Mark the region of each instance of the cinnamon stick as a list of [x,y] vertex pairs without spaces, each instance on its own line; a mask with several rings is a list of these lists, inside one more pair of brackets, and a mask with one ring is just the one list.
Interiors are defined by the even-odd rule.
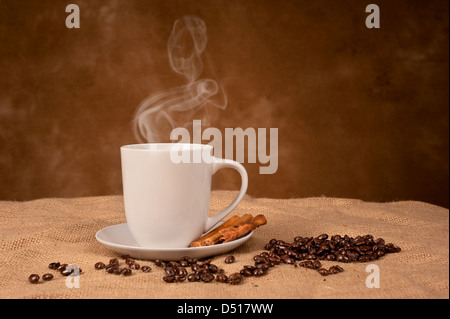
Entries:
[[266,218],[262,215],[258,215],[252,219],[249,223],[246,223],[241,225],[228,227],[218,231],[221,235],[222,244],[223,243],[228,242],[243,236],[245,235],[256,228],[266,224],[267,222]]
[[235,215],[227,220],[221,225],[215,229],[196,240],[191,243],[189,247],[197,247],[213,245],[217,243],[220,239],[221,233],[220,235],[219,231],[229,227],[236,226],[240,225],[247,222],[254,217],[250,214],[246,214],[241,217]]
[[254,217],[250,214],[247,214],[241,217],[233,216],[223,224],[204,236],[190,244],[191,247],[197,247],[213,245],[220,243],[228,242],[243,236],[247,234],[254,229],[263,225],[267,223],[265,216],[260,214]]
[[217,232],[206,238],[202,241],[202,246],[205,246],[214,245],[220,242],[221,242],[221,231],[230,227],[234,227],[242,225],[249,222],[253,217],[251,214],[246,214],[242,216],[229,225],[227,226],[217,230]]

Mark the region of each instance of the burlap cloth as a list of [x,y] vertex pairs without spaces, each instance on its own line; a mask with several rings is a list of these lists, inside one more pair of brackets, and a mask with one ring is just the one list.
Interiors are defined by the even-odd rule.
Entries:
[[[234,264],[224,264],[225,255],[214,256],[213,262],[228,273],[240,270],[243,265],[252,264],[252,256],[264,250],[265,243],[274,238],[292,241],[295,236],[314,236],[324,233],[354,236],[370,234],[402,247],[401,253],[389,254],[374,262],[362,263],[340,264],[346,271],[340,274],[323,277],[316,271],[283,263],[273,268],[263,277],[247,277],[240,286],[217,283],[186,282],[169,284],[162,281],[163,271],[150,261],[139,262],[152,266],[152,273],[137,271],[130,277],[107,274],[104,270],[94,270],[94,264],[99,261],[108,262],[110,258],[119,256],[96,241],[94,233],[107,226],[125,222],[122,196],[107,196],[69,199],[43,199],[26,202],[0,202],[0,298],[279,298],[449,298],[449,213],[447,209],[420,202],[369,203],[358,200],[329,198],[314,198],[279,200],[246,197],[233,213],[240,215],[245,213],[264,214],[267,218],[268,224],[256,230],[251,239],[231,252],[237,258]],[[79,281],[79,288],[67,288],[65,277],[46,267],[53,261],[77,264],[83,271]],[[211,214],[215,213],[228,204],[235,196],[236,192],[214,191],[211,200]],[[373,272],[366,272],[366,268],[370,263],[379,267],[380,288],[370,288],[366,287],[366,279]],[[33,285],[26,280],[31,273],[45,274],[49,272],[55,274],[54,280]],[[324,265],[328,267],[337,263],[324,261]]]

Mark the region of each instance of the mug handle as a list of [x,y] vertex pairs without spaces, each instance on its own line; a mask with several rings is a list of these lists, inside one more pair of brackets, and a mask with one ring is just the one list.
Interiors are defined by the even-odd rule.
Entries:
[[241,177],[241,187],[239,193],[232,203],[227,207],[223,210],[214,216],[209,218],[206,223],[206,227],[205,232],[209,230],[221,220],[227,216],[237,206],[244,196],[247,190],[248,184],[248,177],[247,173],[245,169],[241,164],[237,162],[232,160],[213,157],[212,164],[213,164],[213,168],[212,174],[216,173],[219,169],[226,168],[232,168],[236,170],[240,173]]

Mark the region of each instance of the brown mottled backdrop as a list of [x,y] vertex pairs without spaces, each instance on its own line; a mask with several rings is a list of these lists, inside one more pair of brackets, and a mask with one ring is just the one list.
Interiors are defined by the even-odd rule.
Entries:
[[[133,115],[140,102],[151,93],[183,84],[183,79],[170,69],[167,53],[167,43],[174,21],[186,15],[195,15],[206,21],[208,40],[206,52],[211,72],[223,83],[228,99],[227,109],[209,109],[210,125],[223,130],[227,127],[278,128],[279,155],[277,172],[272,175],[259,175],[259,164],[245,164],[250,176],[249,194],[263,197],[287,197],[328,196],[354,198],[373,201],[420,200],[448,207],[449,199],[449,45],[449,4],[447,0],[417,1],[365,1],[223,0],[193,1],[189,0],[31,1],[0,0],[0,200],[27,200],[37,198],[121,194],[120,145],[136,142],[132,129]],[[239,182],[237,173],[225,171],[214,177],[214,188],[237,189]],[[70,2],[79,5],[81,13],[81,29],[67,29],[65,8]],[[371,3],[379,4],[381,12],[381,29],[367,29],[365,7]]]

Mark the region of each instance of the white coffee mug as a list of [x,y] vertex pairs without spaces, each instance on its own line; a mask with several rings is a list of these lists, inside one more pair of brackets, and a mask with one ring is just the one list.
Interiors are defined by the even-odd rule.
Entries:
[[[228,215],[235,208],[245,195],[248,184],[248,177],[245,169],[240,163],[226,159],[220,159],[212,156],[212,146],[208,145],[176,143],[152,143],[121,146],[122,175],[125,211],[127,223],[131,233],[140,246],[152,248],[184,248]],[[213,217],[209,217],[209,209],[212,175],[218,170],[226,167],[234,168],[240,173],[242,182],[240,190],[237,196],[229,206]]]

